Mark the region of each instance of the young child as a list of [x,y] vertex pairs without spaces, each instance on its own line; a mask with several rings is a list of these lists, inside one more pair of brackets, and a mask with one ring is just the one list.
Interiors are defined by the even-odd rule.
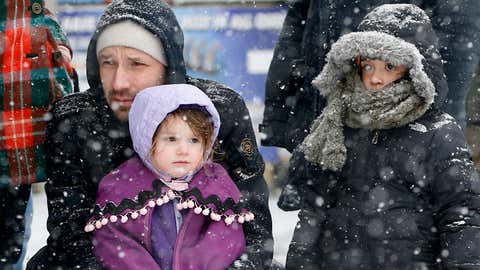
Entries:
[[303,204],[298,224],[287,257],[287,269],[473,269],[480,261],[480,185],[461,130],[452,117],[439,110],[447,91],[435,33],[426,12],[413,5],[400,4],[378,6],[364,18],[356,32],[343,35],[332,47],[325,66],[313,84],[327,99],[327,106],[313,124],[310,132],[301,145],[305,158],[309,161],[311,179],[302,184]]
[[141,91],[135,98],[129,113],[129,126],[134,148],[137,155],[123,164],[100,181],[97,197],[96,213],[84,229],[88,232],[94,231],[94,252],[103,265],[108,269],[227,269],[245,250],[245,240],[242,227],[242,222],[253,220],[253,214],[243,209],[240,200],[241,193],[221,165],[209,161],[220,124],[219,116],[213,104],[203,92],[194,86],[184,84],[151,87]]

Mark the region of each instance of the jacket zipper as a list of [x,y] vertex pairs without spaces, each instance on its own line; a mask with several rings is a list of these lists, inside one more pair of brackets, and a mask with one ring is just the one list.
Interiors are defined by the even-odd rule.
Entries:
[[179,270],[181,269],[180,264],[180,243],[182,242],[186,232],[188,224],[189,224],[191,219],[192,219],[192,215],[194,215],[192,211],[189,211],[183,222],[175,242],[174,249],[173,261],[172,270]]

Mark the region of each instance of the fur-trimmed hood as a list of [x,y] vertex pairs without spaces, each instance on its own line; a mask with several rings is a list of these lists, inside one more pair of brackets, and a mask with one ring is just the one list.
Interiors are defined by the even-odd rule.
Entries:
[[[441,86],[441,81],[434,77],[439,75],[444,78],[441,62],[438,62],[440,68],[434,68],[436,61],[440,59],[436,44],[436,38],[429,19],[423,10],[414,5],[404,4],[379,6],[366,16],[359,26],[360,31],[344,35],[334,44],[327,56],[327,62],[322,71],[311,83],[327,98],[327,104],[322,113],[313,123],[308,135],[300,146],[307,160],[328,169],[337,171],[344,167],[347,156],[343,127],[345,125],[351,128],[363,128],[371,130],[384,130],[404,126],[424,116],[434,105],[434,98],[439,92],[442,99],[448,90]],[[404,65],[408,71],[406,78],[385,86],[381,91],[367,91],[358,77],[358,64],[355,63],[359,56],[365,58],[382,60],[397,65]],[[437,104],[441,104],[440,100],[436,100]],[[430,40],[430,45],[424,42]]]
[[446,96],[447,88],[440,55],[438,48],[437,36],[433,30],[430,20],[423,10],[414,5],[406,4],[391,4],[378,7],[368,14],[358,27],[359,31],[344,35],[333,45],[327,56],[327,63],[320,74],[313,80],[312,84],[319,89],[321,94],[327,98],[337,86],[338,82],[353,74],[354,58],[358,56],[390,62],[395,65],[405,65],[409,70],[408,74],[417,95],[425,99],[426,103],[431,104],[435,103],[438,108]]

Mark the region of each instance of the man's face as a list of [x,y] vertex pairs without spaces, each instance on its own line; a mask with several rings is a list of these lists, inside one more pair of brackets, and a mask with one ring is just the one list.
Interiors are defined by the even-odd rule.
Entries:
[[405,66],[401,65],[396,66],[390,63],[380,60],[363,59],[361,62],[361,67],[362,81],[366,89],[371,90],[382,90],[386,86],[393,82],[398,80],[405,76],[407,72],[407,68]]
[[128,120],[128,113],[131,107],[133,100],[137,93],[146,88],[165,83],[166,70],[165,66],[148,54],[139,50],[123,46],[110,46],[101,50],[99,54],[100,76],[105,96],[108,104],[119,119],[123,121]]

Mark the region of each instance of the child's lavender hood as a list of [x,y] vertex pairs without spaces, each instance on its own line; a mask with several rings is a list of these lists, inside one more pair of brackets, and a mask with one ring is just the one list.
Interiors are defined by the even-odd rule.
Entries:
[[144,164],[155,173],[157,170],[150,161],[149,154],[152,147],[152,142],[153,136],[157,128],[165,119],[167,115],[182,106],[198,106],[203,108],[210,114],[214,129],[211,141],[210,147],[212,146],[218,134],[220,126],[220,118],[218,113],[212,102],[205,93],[193,85],[183,84],[171,84],[152,87],[142,90],[135,98],[129,113],[129,127],[135,152],[139,155]]

